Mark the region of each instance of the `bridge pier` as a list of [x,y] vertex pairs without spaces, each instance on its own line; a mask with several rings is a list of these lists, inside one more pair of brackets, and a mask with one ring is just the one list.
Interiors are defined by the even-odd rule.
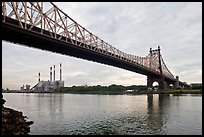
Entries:
[[152,88],[153,87],[153,83],[156,82],[160,83],[159,84],[159,88],[158,86],[159,90],[165,90],[170,88],[169,84],[170,85],[167,81],[165,81],[163,77],[159,78],[156,78],[148,76],[147,79],[147,86],[148,88]]
[[176,76],[176,81],[173,83],[169,81],[167,81],[163,78],[165,77],[155,77],[147,76],[147,86],[148,88],[152,88],[153,87],[153,83],[156,82],[160,83],[159,84],[159,90],[165,90],[170,89],[170,84],[174,84],[173,85],[175,89],[187,87],[189,86],[184,84],[180,82],[179,81],[179,76]]
[[174,86],[176,89],[179,88],[179,78],[180,77],[176,76],[176,83],[175,81]]

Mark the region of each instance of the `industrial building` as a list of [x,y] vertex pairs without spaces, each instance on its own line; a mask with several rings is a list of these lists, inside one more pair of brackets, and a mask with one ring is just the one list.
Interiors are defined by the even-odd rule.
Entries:
[[23,92],[29,92],[30,90],[30,85],[28,84],[27,83],[24,87],[24,84],[21,88],[20,86],[20,91]]
[[62,81],[62,66],[60,62],[60,80],[55,80],[55,64],[54,66],[54,70],[53,75],[54,73],[53,78],[53,82],[52,79],[52,67],[50,67],[50,80],[46,81],[40,80],[40,72],[39,74],[38,83],[29,90],[32,92],[52,92],[57,89],[63,87],[64,87],[64,81]]

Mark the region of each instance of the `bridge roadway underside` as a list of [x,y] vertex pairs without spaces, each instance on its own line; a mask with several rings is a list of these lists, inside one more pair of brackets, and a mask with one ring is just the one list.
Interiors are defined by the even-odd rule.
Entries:
[[36,32],[25,29],[18,27],[20,25],[15,21],[11,20],[10,23],[6,23],[2,21],[2,40],[3,40],[15,43],[22,44],[22,45],[36,48],[49,51],[72,56],[92,61],[109,65],[125,69],[134,72],[142,74],[148,76],[156,78],[160,78],[159,74],[154,73],[146,68],[136,64],[117,58],[110,55],[104,54],[84,48],[64,41],[62,40],[58,40],[49,36],[44,35],[39,33],[40,31],[39,27],[34,30],[39,32]]

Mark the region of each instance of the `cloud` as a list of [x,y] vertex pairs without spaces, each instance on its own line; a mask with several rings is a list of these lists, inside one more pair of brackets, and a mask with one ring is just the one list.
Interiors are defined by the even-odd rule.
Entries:
[[[150,47],[155,48],[160,45],[163,59],[169,69],[175,76],[178,75],[182,81],[186,81],[187,83],[196,82],[202,82],[202,3],[196,2],[147,2],[149,3],[137,2],[132,3],[120,2],[116,3],[110,2],[93,2],[89,3],[85,2],[78,3],[72,2],[54,2],[56,5],[81,25],[100,38],[122,51],[131,54],[139,56],[147,56]],[[7,88],[19,89],[22,84],[29,83],[33,86],[37,81],[39,71],[41,74],[41,79],[45,80],[49,80],[49,67],[55,65],[56,65],[56,79],[59,79],[59,63],[63,63],[63,77],[66,86],[79,85],[87,84],[88,85],[95,85],[100,84],[104,85],[117,84],[125,85],[142,84],[146,84],[146,76],[142,75],[118,68],[98,63],[59,54],[10,43],[2,41],[2,84],[3,88]]]

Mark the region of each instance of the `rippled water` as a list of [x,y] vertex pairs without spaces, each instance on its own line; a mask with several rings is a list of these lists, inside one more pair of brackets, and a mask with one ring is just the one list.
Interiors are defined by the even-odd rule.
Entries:
[[52,94],[46,93],[38,94],[32,93],[28,94],[24,93],[3,93],[4,99],[6,99],[5,107],[10,107],[17,110],[23,111],[23,114],[28,116],[28,120],[34,121],[34,123],[31,127],[30,135],[79,135],[87,135],[91,134],[102,135],[152,135],[163,135],[161,134],[170,135],[202,135],[202,95],[182,95],[178,96],[170,95],[157,95],[159,94],[151,95],[99,95],[65,94]]

